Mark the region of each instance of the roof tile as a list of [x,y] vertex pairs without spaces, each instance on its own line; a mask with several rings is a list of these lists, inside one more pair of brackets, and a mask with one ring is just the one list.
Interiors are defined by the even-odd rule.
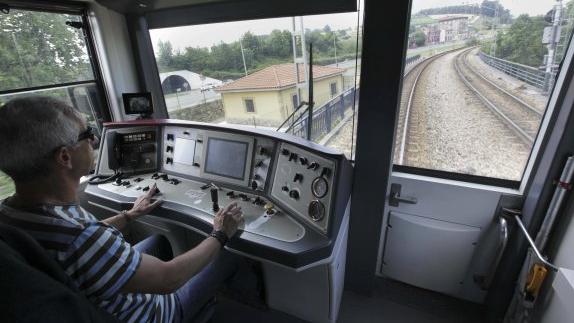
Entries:
[[[219,87],[215,89],[220,92],[229,91],[245,90],[274,89],[281,88],[295,84],[295,78],[294,63],[284,63],[270,66],[251,74]],[[345,70],[345,69],[333,67],[313,65],[313,78],[316,79],[332,75],[342,74]],[[304,82],[304,67],[302,64],[298,64],[299,74],[299,82]]]

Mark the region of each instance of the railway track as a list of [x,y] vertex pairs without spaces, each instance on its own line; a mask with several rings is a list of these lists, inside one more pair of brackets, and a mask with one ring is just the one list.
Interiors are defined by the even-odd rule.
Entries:
[[483,105],[489,109],[500,119],[526,144],[530,146],[532,145],[536,137],[542,116],[541,112],[524,101],[486,78],[475,69],[468,62],[467,57],[474,47],[463,51],[455,57],[454,62],[455,70],[462,81],[471,92],[481,101]]
[[421,62],[420,62],[406,73],[403,78],[403,82],[401,98],[401,107],[399,113],[399,118],[397,127],[395,147],[395,163],[403,166],[405,159],[407,150],[406,147],[408,143],[409,124],[411,117],[412,106],[415,95],[418,82],[421,75],[433,61],[453,51],[447,51],[428,58]]

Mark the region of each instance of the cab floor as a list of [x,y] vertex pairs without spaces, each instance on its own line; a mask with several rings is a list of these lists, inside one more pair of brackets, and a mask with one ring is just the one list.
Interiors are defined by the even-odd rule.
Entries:
[[[471,323],[483,323],[483,309],[480,305],[456,299],[441,294],[418,288],[387,279],[377,278],[375,291],[371,297],[364,296],[351,292],[344,292],[338,323],[404,322],[423,323],[456,323],[460,322]],[[274,310],[262,311],[228,299],[223,298],[218,300],[216,311],[211,321],[213,323],[245,322],[256,323],[304,323],[304,321],[289,315]]]

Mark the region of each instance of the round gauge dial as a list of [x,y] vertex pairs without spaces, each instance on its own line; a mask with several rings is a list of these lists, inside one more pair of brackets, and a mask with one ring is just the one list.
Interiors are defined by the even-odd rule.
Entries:
[[328,183],[326,179],[322,177],[317,177],[312,181],[311,188],[313,195],[318,198],[322,198],[327,194],[329,187]]
[[325,208],[324,204],[317,200],[312,200],[314,201],[311,201],[308,207],[308,214],[311,219],[316,222],[322,220],[325,214]]

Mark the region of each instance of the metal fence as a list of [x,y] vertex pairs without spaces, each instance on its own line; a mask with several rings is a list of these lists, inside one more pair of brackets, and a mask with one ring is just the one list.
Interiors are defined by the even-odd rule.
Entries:
[[549,91],[552,88],[555,76],[555,73],[548,73],[529,66],[505,60],[488,55],[482,52],[479,52],[479,57],[487,64],[517,79],[524,81],[524,82],[539,88],[545,91]]
[[[353,87],[340,94],[313,111],[312,124],[312,130],[311,141],[317,141],[332,130],[344,117],[346,111],[350,108],[354,107],[355,97],[358,99],[359,92],[358,88]],[[305,115],[289,127],[286,131],[287,132],[299,137],[306,138],[307,130],[308,115]]]
[[420,59],[421,56],[417,54],[418,55],[411,56],[406,58],[405,62],[405,66],[407,66],[416,61],[419,59]]

